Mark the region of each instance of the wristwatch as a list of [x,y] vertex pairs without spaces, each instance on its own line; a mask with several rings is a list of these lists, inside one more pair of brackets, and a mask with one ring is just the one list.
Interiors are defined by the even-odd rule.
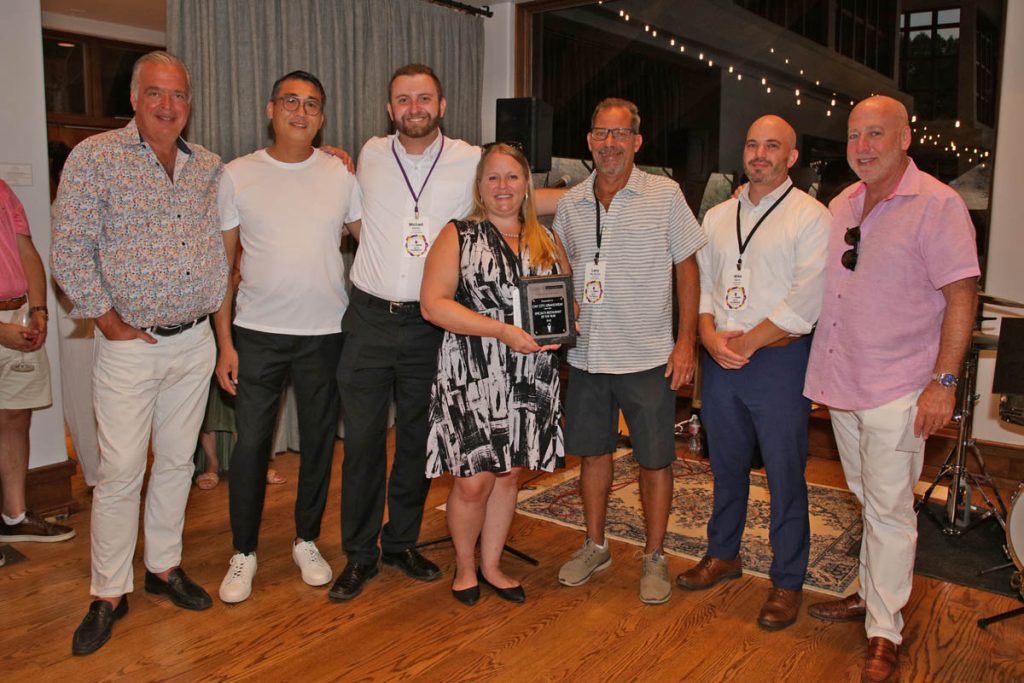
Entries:
[[937,373],[933,376],[933,380],[941,386],[945,388],[955,388],[958,383],[958,377],[950,373]]

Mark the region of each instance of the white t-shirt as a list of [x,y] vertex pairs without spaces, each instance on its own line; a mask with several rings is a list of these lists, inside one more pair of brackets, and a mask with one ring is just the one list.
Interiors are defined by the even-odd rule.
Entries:
[[268,333],[312,336],[340,332],[342,316],[348,303],[340,245],[344,224],[361,219],[361,205],[356,179],[339,159],[317,150],[301,163],[286,163],[275,160],[263,149],[228,163],[221,179],[219,198],[222,231],[238,227],[242,249],[241,274],[234,325]]
[[[418,301],[425,257],[408,256],[405,247],[405,223],[413,217],[415,203],[394,154],[397,153],[414,191],[418,193],[424,187],[418,203],[421,218],[426,221],[427,240],[431,243],[450,220],[463,218],[472,210],[473,182],[482,150],[463,141],[444,137],[441,151],[442,136],[438,136],[422,155],[410,156],[394,135],[369,139],[361,150],[357,167],[363,210],[360,240],[351,275],[353,284],[363,291],[388,301]],[[430,169],[436,158],[438,163],[431,174]],[[429,180],[422,186],[429,172]]]

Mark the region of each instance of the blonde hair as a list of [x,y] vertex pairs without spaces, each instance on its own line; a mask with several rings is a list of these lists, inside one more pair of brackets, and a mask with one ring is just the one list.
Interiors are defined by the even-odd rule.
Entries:
[[554,242],[548,231],[539,223],[534,202],[534,189],[529,164],[523,152],[517,148],[506,143],[494,143],[485,146],[476,170],[473,192],[474,207],[468,218],[477,221],[487,220],[487,212],[480,194],[479,185],[482,178],[485,165],[489,157],[495,154],[503,154],[514,159],[520,167],[527,181],[527,192],[520,210],[520,219],[523,223],[522,242],[526,249],[531,264],[542,269],[548,269],[558,262],[558,253]]

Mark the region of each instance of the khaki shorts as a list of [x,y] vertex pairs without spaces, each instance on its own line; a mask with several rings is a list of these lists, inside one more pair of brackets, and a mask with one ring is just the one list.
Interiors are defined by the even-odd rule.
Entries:
[[[0,345],[0,409],[7,410],[44,408],[52,404],[49,363],[44,347],[37,351],[24,353]],[[8,323],[17,318],[20,310],[0,311],[0,322]],[[34,368],[27,372],[13,371],[12,366],[23,361]]]

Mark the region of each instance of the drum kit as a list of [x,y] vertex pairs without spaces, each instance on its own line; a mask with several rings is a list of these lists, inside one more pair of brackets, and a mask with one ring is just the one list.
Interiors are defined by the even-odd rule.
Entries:
[[[979,292],[977,314],[970,347],[963,365],[958,389],[957,406],[953,419],[957,424],[956,440],[939,471],[915,509],[927,511],[947,535],[958,536],[968,532],[986,519],[994,518],[1005,531],[1007,542],[1003,550],[1011,562],[988,570],[984,573],[1015,566],[1017,570],[1011,578],[1011,586],[1024,594],[1022,579],[1024,575],[1024,483],[1020,484],[1007,507],[985,464],[984,458],[972,434],[973,428],[974,405],[981,395],[976,394],[978,361],[982,351],[997,351],[997,363],[993,392],[1001,394],[999,409],[1000,420],[1009,424],[1024,426],[1024,318],[1003,318],[999,335],[981,332],[984,305],[1024,309],[1024,304]],[[941,515],[933,513],[927,504],[937,486],[948,481],[948,495]],[[977,624],[984,629],[991,623],[1024,614],[1024,607],[980,620]],[[968,465],[971,458],[977,467],[972,470]],[[975,493],[981,500],[975,505]]]

